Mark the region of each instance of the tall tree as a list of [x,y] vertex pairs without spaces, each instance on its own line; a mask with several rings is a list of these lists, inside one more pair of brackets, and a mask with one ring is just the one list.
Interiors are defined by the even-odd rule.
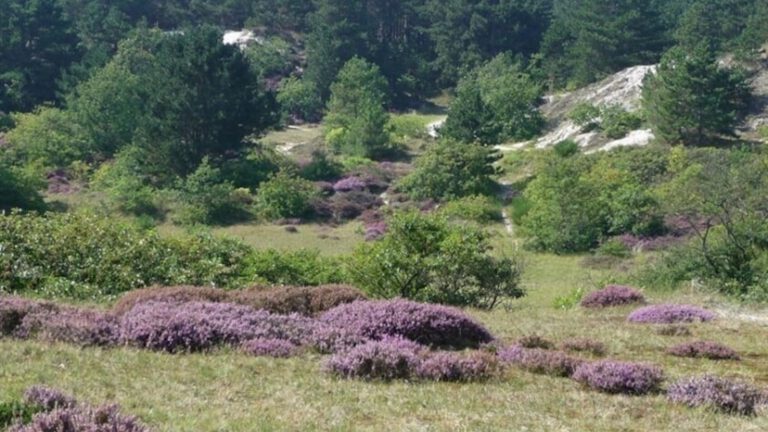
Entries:
[[745,106],[749,93],[745,80],[739,73],[720,67],[714,54],[705,41],[691,51],[681,47],[672,48],[663,58],[657,72],[646,77],[643,88],[643,105],[647,119],[659,139],[669,143],[682,143],[688,145],[705,145],[709,139],[715,139],[720,135],[733,135],[735,126]]

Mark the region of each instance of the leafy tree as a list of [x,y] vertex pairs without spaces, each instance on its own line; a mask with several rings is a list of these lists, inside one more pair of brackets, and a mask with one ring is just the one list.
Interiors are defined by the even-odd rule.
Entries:
[[257,206],[262,215],[269,219],[291,218],[302,217],[306,216],[310,209],[310,200],[316,194],[316,190],[311,182],[293,176],[284,172],[280,172],[261,185],[258,191],[257,198]]
[[415,161],[415,167],[414,171],[402,179],[399,186],[415,199],[451,200],[472,195],[492,194],[496,184],[492,177],[496,172],[493,164],[498,158],[491,149],[475,143],[462,143],[446,139],[439,142],[427,149],[425,153]]
[[716,52],[728,47],[736,40],[746,26],[746,21],[751,11],[759,6],[753,0],[697,0],[682,14],[679,24],[674,33],[674,37],[678,44],[688,50],[692,50],[701,44],[705,44],[712,50]]
[[361,245],[355,252],[348,267],[349,275],[359,287],[373,296],[386,298],[401,297],[420,301],[486,308],[493,308],[501,299],[522,297],[524,293],[520,287],[521,265],[517,260],[506,258],[498,259],[489,254],[488,234],[472,225],[453,225],[440,215],[424,215],[417,212],[396,213],[388,222],[388,233],[381,239],[372,243]]
[[459,84],[456,98],[441,133],[452,138],[465,141],[478,141],[484,144],[497,144],[510,139],[523,140],[532,138],[540,132],[544,125],[544,120],[537,108],[543,90],[507,55],[500,55],[462,80]]
[[[16,125],[6,136],[9,146],[5,157],[20,163],[22,162],[31,167],[37,167],[42,170],[69,166],[72,161],[84,159],[88,153],[88,147],[83,141],[79,126],[73,121],[69,112],[57,108],[43,107],[34,112],[14,115],[13,118]],[[40,177],[46,173],[40,172]]]
[[24,210],[28,210],[41,211],[45,209],[45,203],[32,182],[4,164],[0,162],[0,213],[6,212],[16,208]]
[[744,107],[749,94],[744,78],[740,73],[720,67],[712,51],[702,44],[692,51],[681,48],[674,48],[665,55],[656,73],[647,75],[643,88],[643,102],[646,118],[660,139],[669,143],[682,143],[688,145],[702,145],[718,135],[733,135],[735,126]]
[[29,111],[37,105],[47,101],[56,101],[57,80],[62,76],[63,71],[79,59],[81,54],[78,48],[78,40],[71,23],[65,16],[57,0],[6,0],[0,8],[0,111]]
[[753,53],[768,43],[768,28],[765,24],[768,20],[768,3],[758,1],[753,11],[749,16],[746,23],[745,28],[739,39],[740,48],[748,53]]
[[326,139],[330,146],[337,152],[355,156],[378,157],[389,149],[389,135],[385,129],[389,120],[389,116],[385,109],[387,85],[377,66],[373,65],[362,59],[356,57],[349,61],[339,73],[337,80],[331,87],[332,95],[328,105],[328,113],[325,120],[326,126]]

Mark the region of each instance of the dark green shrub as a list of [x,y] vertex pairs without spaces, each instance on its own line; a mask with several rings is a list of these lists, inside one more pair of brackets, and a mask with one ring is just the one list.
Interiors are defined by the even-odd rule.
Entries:
[[322,181],[320,180],[330,181],[339,178],[342,174],[343,168],[341,164],[329,158],[325,152],[317,150],[312,153],[312,157],[309,163],[301,168],[299,174],[303,178],[312,181]]
[[25,424],[30,422],[35,415],[44,411],[43,407],[16,401],[14,402],[4,402],[0,403],[0,428],[4,428],[9,427],[17,423]]
[[482,224],[487,224],[503,220],[499,204],[489,197],[480,195],[474,195],[445,203],[440,209],[441,213],[450,219],[456,219],[466,221],[473,221]]
[[179,197],[182,204],[176,219],[181,223],[192,224],[198,223],[203,224],[223,224],[246,220],[251,216],[249,209],[253,199],[248,189],[236,189],[233,184],[223,179],[221,171],[211,165],[208,159],[204,158],[200,166],[179,184]]
[[307,286],[340,283],[344,283],[346,279],[342,266],[337,259],[320,256],[319,252],[311,250],[301,250],[293,252],[283,252],[272,249],[264,251],[255,251],[247,257],[247,273],[256,281],[260,280],[268,283],[284,285]]
[[310,208],[310,202],[313,196],[317,194],[314,186],[309,181],[281,172],[272,177],[259,188],[256,200],[258,212],[268,219],[292,218],[308,216]]
[[606,136],[611,139],[619,139],[624,137],[631,131],[639,128],[642,124],[642,118],[635,114],[627,111],[619,105],[610,105],[602,108],[601,113],[601,120],[600,127]]
[[589,132],[596,129],[600,126],[600,121],[601,111],[599,107],[589,103],[580,103],[573,108],[567,117],[577,125],[581,127],[581,132]]
[[320,120],[323,109],[323,104],[318,90],[316,86],[312,81],[292,77],[283,81],[278,91],[277,100],[285,117],[290,117],[312,122]]
[[572,156],[579,153],[580,149],[578,143],[572,140],[565,140],[557,143],[553,148],[554,152],[560,157],[565,158]]
[[8,211],[14,208],[18,208],[24,210],[35,210],[39,211],[44,210],[46,206],[34,183],[16,171],[7,167],[0,161],[0,212]]

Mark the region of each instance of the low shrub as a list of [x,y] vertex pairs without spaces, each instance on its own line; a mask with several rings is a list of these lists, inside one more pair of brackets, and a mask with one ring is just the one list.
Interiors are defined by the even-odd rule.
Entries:
[[419,363],[419,356],[424,347],[412,341],[397,337],[386,337],[381,340],[369,342],[358,346],[348,351],[336,354],[329,359],[325,366],[326,370],[344,378],[358,378],[366,380],[381,380],[404,379],[411,377]]
[[313,205],[316,213],[318,216],[332,219],[339,222],[354,219],[363,214],[365,211],[375,209],[383,205],[383,201],[375,194],[362,190],[354,190],[347,192],[337,193],[328,199],[320,202],[315,201]]
[[18,401],[11,402],[0,402],[0,429],[5,430],[12,425],[29,423],[36,414],[40,413],[42,409],[35,405],[26,404]]
[[330,354],[347,351],[357,346],[371,341],[372,340],[346,328],[330,325],[323,323],[316,323],[311,332],[309,345],[318,352],[324,354]]
[[259,213],[268,219],[273,220],[283,218],[303,217],[308,215],[311,209],[310,202],[317,192],[313,184],[309,181],[280,172],[260,185],[256,199],[256,205]]
[[753,415],[757,406],[760,402],[760,391],[748,385],[713,376],[705,375],[706,376],[683,378],[670,385],[667,391],[667,398],[672,402],[684,404],[690,407],[696,407],[703,406],[727,413],[747,415]]
[[645,298],[641,293],[632,287],[615,285],[610,285],[600,290],[589,293],[582,299],[581,306],[588,308],[599,308],[628,305],[630,304],[645,303]]
[[262,251],[255,251],[247,256],[245,274],[249,275],[249,282],[260,281],[277,285],[310,286],[344,283],[347,279],[340,262],[336,258],[324,257],[316,250],[281,251],[270,249]]
[[367,185],[365,181],[361,178],[356,176],[350,176],[337,181],[333,184],[333,188],[335,192],[342,192],[361,191],[366,189]]
[[670,336],[679,337],[690,336],[692,333],[688,327],[684,325],[676,325],[667,325],[659,327],[656,331],[657,334],[664,336]]
[[358,301],[338,306],[322,314],[319,319],[324,323],[337,327],[343,327],[362,337],[379,340],[388,336],[400,336],[427,346],[453,348],[477,347],[481,344],[492,341],[493,337],[487,329],[458,309],[444,306],[418,303],[410,301],[397,299],[380,301]]
[[554,343],[540,336],[533,334],[535,335],[531,335],[525,336],[517,340],[516,344],[524,348],[530,348],[551,349],[554,347]]
[[26,315],[14,333],[14,336],[26,339],[34,338],[45,341],[70,343],[82,346],[108,346],[113,345],[117,342],[119,331],[118,321],[110,315],[99,311],[69,307],[62,307],[52,310],[30,313]]
[[376,222],[368,223],[365,226],[365,230],[364,237],[366,241],[372,241],[377,240],[385,235],[388,227],[386,223],[387,222],[380,221]]
[[473,352],[468,354],[449,352],[437,352],[429,355],[420,362],[416,368],[416,376],[421,379],[436,381],[456,381],[461,382],[485,380],[493,376],[496,372],[498,368],[498,363],[496,357],[489,353],[481,352]]
[[37,385],[28,388],[24,393],[23,399],[26,404],[37,406],[46,411],[51,411],[55,409],[73,408],[77,405],[77,401],[72,397],[58,390],[51,388]]
[[283,314],[296,313],[309,316],[315,315],[340,305],[358,300],[363,300],[367,297],[360,291],[353,287],[346,285],[324,285],[315,287],[279,287],[265,290],[256,288],[230,292],[230,300],[236,303],[248,305],[256,309],[263,309],[274,313]]
[[632,312],[628,317],[628,321],[636,323],[656,323],[669,324],[685,322],[706,322],[716,319],[716,314],[705,309],[696,306],[681,304],[662,304],[660,305],[654,305],[643,307]]
[[221,302],[226,300],[229,297],[227,291],[221,289],[209,287],[181,286],[164,287],[155,286],[147,288],[139,289],[127,292],[121,296],[111,309],[111,313],[116,316],[121,316],[130,310],[137,304],[152,301],[177,302],[180,303],[194,301]]
[[555,351],[539,348],[525,348],[519,345],[513,345],[499,352],[499,358],[503,361],[517,366],[532,373],[563,377],[567,377],[571,376],[579,365],[583,363],[583,360],[577,359],[559,351]]
[[739,360],[740,357],[736,351],[720,343],[709,341],[694,341],[680,344],[672,347],[667,350],[667,354],[680,357],[703,358],[714,360]]
[[280,358],[285,358],[293,356],[298,352],[299,348],[298,346],[290,342],[284,340],[278,339],[257,338],[255,339],[247,340],[240,345],[240,349],[247,354],[254,356],[262,356]]
[[13,426],[8,430],[12,432],[38,432],[61,431],[98,431],[121,432],[147,432],[151,430],[132,417],[121,414],[119,407],[115,405],[109,405],[97,408],[87,407],[82,407],[59,409],[38,414],[27,424]]
[[585,291],[583,287],[579,287],[573,289],[569,292],[561,296],[556,297],[553,301],[552,304],[555,309],[567,310],[571,309],[580,303],[585,294],[584,291]]
[[564,341],[560,344],[560,348],[565,351],[584,352],[597,356],[604,356],[607,351],[605,344],[596,340],[584,338],[576,338],[574,339],[569,339]]
[[14,334],[25,318],[28,314],[49,312],[58,310],[58,307],[53,303],[37,301],[14,296],[0,296],[0,336],[10,336]]
[[476,222],[482,224],[488,224],[501,221],[502,217],[500,206],[489,197],[481,195],[473,195],[445,203],[440,209],[441,213],[450,219],[455,219]]
[[122,317],[120,338],[121,342],[137,347],[170,352],[185,352],[204,351],[221,344],[236,345],[250,339],[263,338],[284,340],[299,345],[306,341],[311,333],[314,322],[310,319],[296,315],[277,315],[261,310],[255,310],[251,307],[226,303],[193,302],[183,303],[175,303],[151,301],[137,305]]
[[649,364],[608,360],[588,362],[577,367],[573,375],[573,379],[593,389],[607,393],[620,394],[641,395],[657,391],[663,379],[663,372],[657,367]]

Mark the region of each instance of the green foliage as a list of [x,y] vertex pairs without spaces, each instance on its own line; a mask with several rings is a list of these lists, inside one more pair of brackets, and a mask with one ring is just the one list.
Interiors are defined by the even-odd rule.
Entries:
[[260,42],[249,45],[244,51],[246,57],[249,61],[253,70],[258,76],[263,78],[290,73],[291,65],[291,51],[292,47],[289,42],[278,37],[270,37]]
[[583,132],[589,132],[599,127],[601,112],[600,108],[590,103],[585,102],[579,104],[574,107],[567,117],[577,125],[581,127]]
[[450,219],[465,221],[471,221],[483,224],[487,224],[503,220],[499,204],[487,196],[477,195],[473,195],[450,201],[441,206],[439,210],[441,214]]
[[524,293],[520,287],[521,264],[518,260],[507,258],[498,259],[489,255],[490,246],[485,232],[470,225],[453,225],[440,215],[424,215],[416,212],[394,214],[388,221],[388,233],[381,239],[372,243],[361,245],[352,256],[348,269],[351,279],[362,289],[373,296],[386,298],[401,297],[420,301],[489,308],[493,308],[501,299],[521,297]]
[[46,207],[42,198],[35,187],[34,183],[14,169],[5,166],[0,161],[0,213],[16,208],[24,210],[42,211]]
[[280,172],[272,177],[259,188],[256,199],[256,203],[259,213],[268,219],[293,218],[306,216],[310,210],[310,200],[316,193],[314,186],[311,182],[291,175],[284,172]]
[[542,90],[509,55],[500,55],[460,81],[455,99],[445,125],[441,131],[445,136],[466,142],[479,141],[484,144],[496,144],[509,140],[524,140],[532,138],[539,134],[544,125],[544,120],[537,108]]
[[560,157],[565,158],[573,156],[579,153],[580,149],[578,143],[572,140],[565,140],[559,142],[553,146],[553,151]]
[[14,402],[0,402],[0,428],[8,428],[19,423],[25,424],[30,422],[35,415],[43,411],[42,407],[31,405],[21,402],[16,401]]
[[749,55],[754,57],[759,49],[768,43],[768,28],[765,24],[768,20],[768,3],[758,1],[755,6],[751,14],[748,18],[743,32],[740,36],[738,42],[740,49]]
[[389,116],[384,108],[387,97],[387,84],[376,65],[371,64],[362,59],[355,57],[345,64],[331,88],[331,98],[328,105],[328,113],[325,120],[326,126],[326,141],[335,152],[349,155],[373,158],[381,156],[391,149],[387,127]]
[[343,266],[335,259],[320,256],[318,251],[308,250],[301,250],[293,252],[283,252],[272,249],[264,251],[256,251],[249,256],[247,263],[247,273],[253,277],[255,281],[261,281],[273,284],[299,286],[314,286],[327,284],[342,283],[346,281]]
[[220,170],[212,166],[206,157],[197,170],[184,179],[179,186],[180,199],[183,204],[180,213],[176,216],[181,223],[192,224],[225,224],[245,220],[250,217],[249,207],[252,201],[252,197],[247,189],[236,189],[234,185],[224,179]]
[[585,291],[583,287],[573,289],[565,295],[559,296],[554,299],[552,304],[555,309],[566,310],[572,309],[580,303],[582,299],[585,294]]
[[609,105],[603,107],[601,111],[601,120],[600,127],[606,136],[611,139],[619,139],[624,137],[630,132],[640,127],[642,123],[642,119],[635,114],[627,111],[619,105]]
[[672,49],[664,57],[656,73],[646,77],[643,88],[643,105],[647,119],[658,138],[668,143],[681,143],[687,145],[705,145],[710,139],[715,139],[720,135],[734,135],[734,129],[746,105],[749,93],[744,77],[740,73],[720,67],[712,51],[702,44],[692,51],[679,48]]
[[179,284],[233,286],[245,276],[245,258],[250,252],[249,248],[234,240],[216,238],[204,233],[168,239],[161,238],[153,231],[145,231],[129,223],[88,213],[52,214],[37,216],[12,213],[0,217],[0,291],[25,293],[48,297],[64,297],[82,299],[97,299],[116,295],[125,291],[154,284],[169,285]]
[[326,153],[319,150],[317,150],[312,153],[312,157],[309,163],[302,167],[299,174],[303,178],[312,181],[319,181],[323,180],[328,181],[339,178],[343,172],[343,166],[335,160],[330,159]]
[[[71,162],[85,158],[89,150],[82,140],[79,127],[73,123],[69,113],[56,108],[44,107],[34,112],[23,114],[16,114],[12,117],[16,127],[7,133],[6,138],[9,144],[8,157],[31,166],[37,165],[42,170],[68,166]],[[41,179],[44,173],[40,172]]]
[[718,52],[732,47],[746,27],[748,18],[752,12],[758,10],[761,2],[750,0],[709,0],[710,1],[693,1],[680,17],[678,25],[673,35],[677,43],[686,50],[690,51],[703,44],[714,51]]
[[632,251],[618,239],[610,239],[600,244],[600,246],[596,249],[595,254],[599,256],[621,258],[628,258],[631,254]]
[[149,175],[145,173],[142,165],[144,150],[136,146],[130,146],[121,150],[111,163],[105,163],[94,173],[91,183],[93,189],[106,192],[109,203],[117,210],[126,214],[135,215],[148,215],[157,217],[161,215],[163,207],[159,201],[158,191],[151,185]]
[[312,81],[290,77],[283,81],[280,85],[277,96],[277,101],[280,106],[284,116],[298,118],[307,121],[319,121],[323,108],[323,104],[316,86]]
[[416,199],[450,200],[472,195],[487,195],[492,194],[495,188],[495,183],[492,177],[496,171],[492,164],[498,158],[491,149],[475,143],[465,144],[446,139],[440,141],[429,147],[425,153],[415,161],[414,171],[400,181],[400,188]]
[[425,121],[423,117],[416,115],[405,114],[403,115],[392,116],[390,119],[390,128],[395,140],[403,143],[409,140],[418,139],[425,139],[429,137],[427,131],[427,121]]

